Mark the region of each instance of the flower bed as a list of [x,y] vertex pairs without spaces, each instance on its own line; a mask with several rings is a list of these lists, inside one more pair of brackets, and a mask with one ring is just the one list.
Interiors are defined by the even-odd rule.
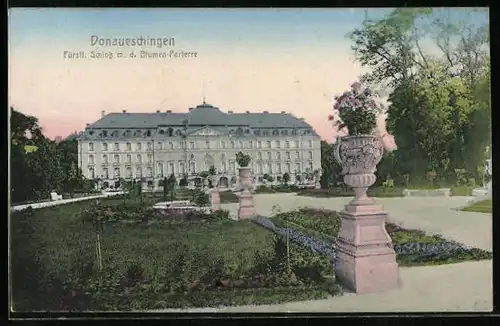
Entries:
[[[292,244],[288,248],[282,239],[249,221],[234,222],[227,218],[227,212],[221,212],[208,218],[194,214],[190,218],[155,214],[150,201],[140,202],[113,199],[94,202],[92,208],[86,203],[71,204],[59,207],[13,213],[11,226],[12,292],[16,311],[49,310],[137,310],[191,307],[204,307],[272,303],[323,298],[339,292],[339,287],[334,283],[323,277],[323,271],[332,267],[328,259]],[[96,258],[96,251],[100,252],[101,259]]]
[[[333,262],[335,255],[334,245],[340,226],[340,218],[335,211],[310,209],[301,209],[291,212],[278,214],[269,219],[262,217],[255,219],[256,222],[282,236],[287,236],[300,246],[328,258]],[[394,248],[396,252],[398,261],[401,266],[406,266],[450,263],[468,260],[492,259],[492,253],[480,249],[467,247],[453,241],[449,241],[437,235],[430,236],[419,230],[404,229],[394,223],[386,223],[386,229],[393,240]]]
[[[298,192],[297,191],[297,195],[302,196],[319,197],[323,198],[328,197],[355,197],[354,190],[343,187],[334,187],[336,188],[324,189],[305,189]],[[393,188],[375,187],[368,190],[367,194],[372,197],[384,198],[385,197],[403,197],[403,188]]]

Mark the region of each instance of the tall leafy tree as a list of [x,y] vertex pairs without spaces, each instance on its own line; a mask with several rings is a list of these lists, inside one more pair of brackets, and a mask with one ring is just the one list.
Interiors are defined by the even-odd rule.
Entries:
[[327,189],[335,186],[336,182],[341,180],[340,175],[341,170],[340,165],[336,162],[334,158],[334,154],[335,144],[329,144],[325,141],[321,141],[321,162],[322,174],[320,180],[321,187],[324,189]]

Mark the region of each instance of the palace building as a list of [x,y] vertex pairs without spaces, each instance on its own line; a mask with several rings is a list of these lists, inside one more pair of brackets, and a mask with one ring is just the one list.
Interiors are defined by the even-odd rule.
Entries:
[[238,168],[235,157],[239,150],[251,156],[250,166],[256,183],[261,183],[267,175],[279,182],[285,173],[289,174],[291,183],[312,183],[312,173],[321,168],[320,138],[310,125],[303,120],[285,112],[277,113],[270,113],[266,111],[259,113],[248,112],[244,113],[223,112],[219,108],[203,103],[185,113],[179,113],[170,111],[151,113],[129,113],[124,110],[120,113],[102,113],[101,119],[87,126],[79,136],[79,166],[86,178],[98,180],[100,187],[117,186],[121,180],[143,180],[149,187],[158,188],[160,180],[173,174],[177,181],[186,176],[190,182],[197,179],[202,171],[208,171],[211,166],[215,167],[221,187],[231,187],[237,182]]

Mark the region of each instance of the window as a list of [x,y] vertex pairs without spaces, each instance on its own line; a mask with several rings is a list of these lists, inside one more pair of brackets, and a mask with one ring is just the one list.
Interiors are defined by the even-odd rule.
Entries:
[[299,173],[301,172],[301,168],[300,163],[296,163],[296,172]]
[[278,150],[281,146],[280,142],[278,139],[276,142],[276,148],[278,148]]
[[152,163],[153,159],[153,158],[152,154],[148,154],[147,159],[148,157],[148,163]]
[[109,178],[109,172],[108,168],[104,168],[103,170],[103,174],[104,178],[107,178],[105,179]]
[[235,142],[233,141],[231,141],[231,148],[235,148]]
[[226,148],[226,144],[225,141],[221,141],[221,148],[224,149]]
[[126,145],[126,149],[127,151],[131,151],[132,148],[131,143],[127,142]]
[[300,145],[299,141],[295,141],[295,146],[296,148],[300,148]]
[[186,173],[185,168],[185,164],[184,162],[180,162],[179,165],[180,169],[180,173],[183,174],[185,174]]
[[281,173],[281,163],[277,163],[276,165],[277,169],[277,173]]
[[168,172],[169,170],[169,175],[174,174],[175,174],[175,168],[174,163],[170,162],[172,163],[169,163],[169,168]]
[[158,177],[162,177],[163,175],[163,163],[159,162],[158,164],[157,162],[157,175]]
[[285,148],[289,148],[290,146],[290,142],[289,141],[285,141]]
[[249,141],[248,145],[249,144],[248,148],[252,149],[253,147],[253,142],[252,141]]
[[120,161],[120,156],[118,155],[114,155],[114,161],[115,163],[119,163]]
[[136,158],[137,162],[138,163],[142,163],[142,157],[140,154],[136,156],[138,157]]
[[131,163],[132,159],[131,160],[131,156],[129,153],[127,156],[127,163]]
[[88,150],[90,151],[94,151],[94,142],[93,144],[92,142],[88,144]]
[[140,143],[138,143],[136,144],[137,148],[138,151],[142,150],[142,144]]
[[95,172],[94,168],[89,168],[88,171],[88,175],[89,179],[94,179],[95,177]]
[[289,160],[290,160],[290,152],[286,152],[285,155],[286,153],[286,159]]
[[257,148],[262,148],[262,143],[263,142],[259,141],[257,143]]
[[313,152],[311,151],[309,151],[308,154],[310,160],[314,159],[313,158]]
[[313,144],[312,140],[309,140],[308,143],[308,148],[312,148],[313,146]]
[[170,149],[174,149],[174,146],[173,142],[169,142],[169,147]]
[[94,164],[94,155],[89,155],[88,160],[89,158],[89,164]]
[[195,162],[191,162],[190,165],[190,173],[195,173],[196,168],[196,164]]
[[290,163],[287,163],[286,166],[286,171],[287,173],[291,173],[291,167]]
[[272,168],[272,164],[270,163],[268,163],[267,166],[268,173],[273,173]]
[[147,168],[147,173],[148,177],[152,177],[153,175],[153,169],[150,167]]
[[226,162],[222,162],[222,170],[223,172],[227,172],[227,167]]
[[147,144],[147,150],[152,150],[152,144],[153,143],[149,142]]
[[313,163],[311,162],[309,162],[309,170],[312,171],[313,169]]
[[105,137],[107,137],[107,131],[105,130],[102,131],[102,136]]
[[108,151],[108,144],[107,143],[103,143],[102,146],[102,150],[104,151]]
[[103,157],[103,162],[104,164],[108,164],[108,156],[107,155],[103,155],[102,159]]
[[191,149],[195,149],[195,143],[194,142],[190,142],[190,147]]
[[271,141],[267,141],[266,144],[266,148],[271,148]]
[[141,178],[142,176],[142,169],[141,167],[137,167],[136,170],[136,177]]
[[206,149],[210,149],[210,141],[206,141],[205,143],[205,147]]
[[258,160],[262,160],[262,153],[260,152],[258,152],[257,155]]
[[297,151],[296,154],[296,159],[300,159],[300,152]]
[[260,174],[264,173],[263,172],[263,168],[262,163],[258,163],[257,167],[259,175]]
[[267,152],[267,159],[270,160],[272,159],[272,153],[271,152]]
[[157,145],[158,150],[162,150],[163,148],[163,142],[158,142]]
[[119,149],[119,143],[114,143],[114,149],[115,151],[119,151],[120,147]]
[[115,168],[114,171],[114,178],[120,178],[120,170],[119,168]]
[[149,137],[151,136],[151,131],[149,130],[146,131],[146,136]]
[[131,167],[127,167],[126,172],[127,178],[132,178],[132,169]]
[[239,141],[239,148],[244,148],[244,142],[243,141]]
[[281,153],[279,152],[277,152],[276,155],[277,160],[281,160]]

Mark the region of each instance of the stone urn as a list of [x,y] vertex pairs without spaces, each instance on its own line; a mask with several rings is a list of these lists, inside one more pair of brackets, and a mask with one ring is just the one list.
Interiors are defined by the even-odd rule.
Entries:
[[314,171],[314,185],[315,189],[320,189],[321,187],[320,181],[321,179],[322,173],[321,169],[319,169]]
[[334,269],[336,278],[345,286],[358,293],[370,293],[398,287],[400,283],[398,264],[396,262],[396,254],[393,248],[392,241],[385,228],[385,222],[388,214],[383,209],[381,205],[377,205],[375,201],[367,196],[367,189],[376,182],[375,172],[377,164],[381,161],[384,150],[383,146],[378,137],[370,135],[340,137],[335,154],[335,158],[341,166],[345,184],[353,188],[356,197],[348,203],[343,211],[339,212],[341,219],[341,226],[335,246],[337,251]]
[[220,194],[218,185],[210,189],[211,198],[211,202],[212,210],[215,211],[220,210]]
[[239,183],[238,187],[239,195],[238,193],[239,200],[239,204],[238,215],[239,219],[247,219],[252,218],[256,215],[254,202],[253,197],[253,180],[250,167],[239,167]]

